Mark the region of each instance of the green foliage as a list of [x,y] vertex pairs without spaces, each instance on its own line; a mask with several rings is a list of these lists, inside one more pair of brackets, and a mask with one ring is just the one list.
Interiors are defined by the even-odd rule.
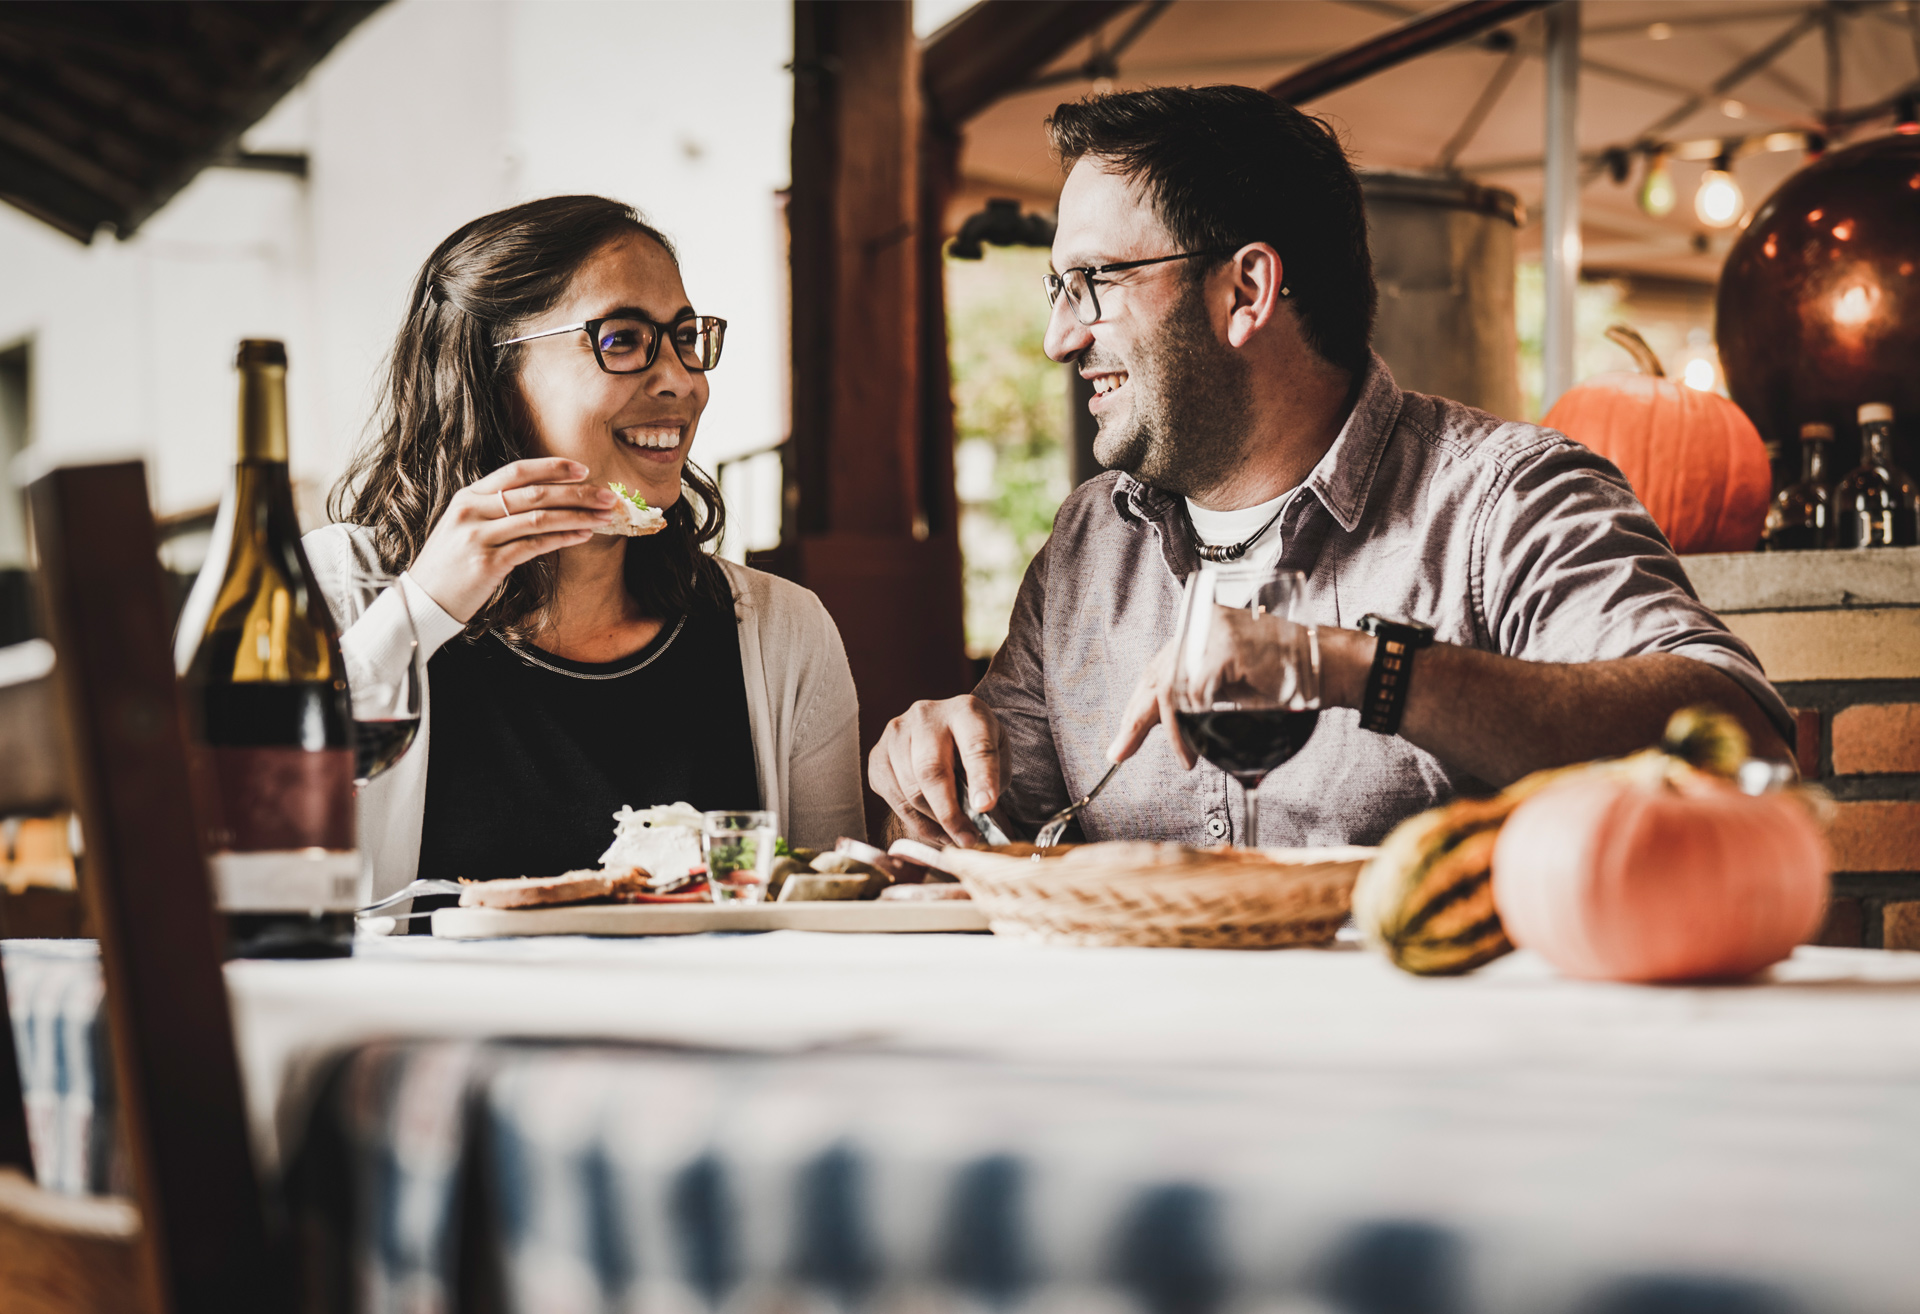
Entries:
[[[1619,318],[1623,288],[1613,281],[1581,281],[1576,285],[1574,380],[1580,381],[1606,371],[1632,367],[1619,348],[1605,338],[1605,329]],[[1543,266],[1537,259],[1517,264],[1515,305],[1519,347],[1519,369],[1524,415],[1538,422],[1543,415],[1542,395],[1544,384],[1543,349],[1545,307]]]
[[950,349],[963,506],[961,532],[965,570],[967,643],[973,655],[988,655],[1004,640],[1013,599],[1029,562],[1050,533],[1052,519],[1070,486],[1066,371],[1044,357],[1043,344],[1048,310],[1040,279],[1048,269],[1045,250],[989,248],[983,261],[946,261]]

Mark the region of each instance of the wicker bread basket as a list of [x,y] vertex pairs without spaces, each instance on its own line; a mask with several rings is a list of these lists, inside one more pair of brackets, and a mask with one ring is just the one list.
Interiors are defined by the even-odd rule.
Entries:
[[1061,855],[1034,859],[1031,845],[1010,845],[991,850],[942,849],[941,868],[958,877],[988,917],[993,933],[1017,938],[1084,945],[1225,948],[1266,948],[1329,943],[1348,914],[1352,886],[1373,849],[1357,847],[1283,850],[1198,850],[1175,844],[1111,842],[1060,849]]

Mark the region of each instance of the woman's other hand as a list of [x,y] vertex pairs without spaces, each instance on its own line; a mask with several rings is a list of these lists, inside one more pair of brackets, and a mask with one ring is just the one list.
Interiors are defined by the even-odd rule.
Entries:
[[561,458],[529,458],[510,463],[456,492],[408,573],[449,616],[465,623],[486,604],[514,568],[540,555],[588,541],[595,526],[615,519],[616,495],[608,489],[583,483],[590,470],[582,463]]

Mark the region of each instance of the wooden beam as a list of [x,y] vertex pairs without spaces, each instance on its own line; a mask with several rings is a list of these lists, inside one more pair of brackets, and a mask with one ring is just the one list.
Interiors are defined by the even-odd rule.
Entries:
[[[944,398],[944,320],[927,243],[938,243],[938,227],[929,228],[919,57],[908,0],[798,0],[795,6],[793,184],[788,205],[792,278],[793,435],[790,450],[798,496],[786,569],[819,594],[840,627],[860,693],[863,745],[871,746],[888,720],[918,698],[950,696],[966,687],[959,556],[951,495],[951,431]],[[869,798],[869,824],[878,825],[885,811]]]
[[1271,95],[1290,104],[1303,103],[1325,95],[1431,51],[1458,42],[1542,6],[1547,0],[1469,0],[1424,16],[1294,72],[1266,88]]
[[0,132],[0,198],[86,245],[100,223],[112,221],[123,211],[118,203],[74,181],[70,176],[7,144]]
[[221,87],[229,118],[224,130],[211,135],[188,152],[149,189],[142,203],[131,208],[120,229],[125,237],[171,199],[212,162],[238,149],[240,137],[286,96],[346,35],[383,5],[387,0],[309,0],[300,6],[302,21],[295,33],[289,33],[284,47],[264,54],[257,63],[258,79],[241,87]]
[[851,530],[910,538],[921,513],[917,491],[918,268],[916,263],[918,107],[910,5],[904,0],[800,0],[795,9],[794,179],[789,209],[793,265],[794,441],[808,457],[800,470],[803,531]]
[[929,115],[944,128],[955,129],[997,100],[1016,89],[1069,46],[1133,4],[1135,0],[982,0],[929,38],[922,55],[923,76]]

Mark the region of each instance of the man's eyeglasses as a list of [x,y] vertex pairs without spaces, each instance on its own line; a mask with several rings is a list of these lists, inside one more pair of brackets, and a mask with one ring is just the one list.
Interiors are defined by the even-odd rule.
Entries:
[[1062,273],[1042,276],[1050,307],[1055,306],[1063,292],[1074,309],[1077,321],[1083,325],[1092,325],[1102,317],[1095,290],[1096,279],[1102,275],[1180,260],[1220,256],[1229,253],[1232,248],[1214,248],[1147,259],[1111,263],[1098,266],[1070,268]]
[[727,320],[710,316],[689,316],[663,326],[640,316],[624,315],[599,318],[494,343],[497,348],[543,338],[584,331],[589,337],[600,369],[611,374],[640,373],[651,367],[657,357],[662,338],[670,338],[676,354],[686,369],[701,372],[714,368],[721,358]]

